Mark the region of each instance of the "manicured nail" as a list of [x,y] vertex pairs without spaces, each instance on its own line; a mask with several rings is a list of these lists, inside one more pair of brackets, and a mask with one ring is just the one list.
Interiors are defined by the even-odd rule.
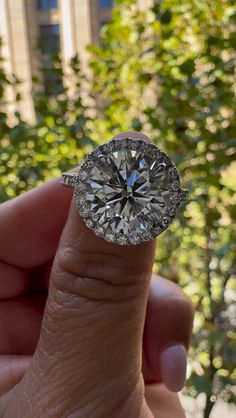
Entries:
[[181,390],[185,384],[187,363],[187,356],[186,351],[184,346],[180,344],[176,345],[170,346],[163,350],[160,357],[160,366],[162,378],[163,382],[169,390],[173,392],[177,392]]

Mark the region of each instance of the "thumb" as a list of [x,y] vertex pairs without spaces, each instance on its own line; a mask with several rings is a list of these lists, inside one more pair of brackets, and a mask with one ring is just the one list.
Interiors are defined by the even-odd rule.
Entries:
[[77,212],[73,199],[55,259],[52,271],[48,298],[45,310],[39,342],[31,366],[15,391],[15,397],[5,417],[18,416],[15,410],[20,411],[20,416],[29,417],[114,417],[122,416],[139,417],[143,400],[143,384],[141,372],[142,346],[142,338],[149,282],[151,274],[154,252],[154,241],[133,247],[123,247],[104,241],[87,228]]

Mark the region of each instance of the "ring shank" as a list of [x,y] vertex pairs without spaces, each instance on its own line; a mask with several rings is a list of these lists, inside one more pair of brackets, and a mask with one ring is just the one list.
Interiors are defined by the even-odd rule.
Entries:
[[67,173],[63,173],[62,176],[61,184],[69,188],[74,188],[75,186],[78,182],[78,174]]

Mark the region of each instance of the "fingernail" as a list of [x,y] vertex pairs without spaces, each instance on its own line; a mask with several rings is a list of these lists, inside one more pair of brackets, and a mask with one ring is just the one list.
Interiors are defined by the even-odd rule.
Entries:
[[186,351],[184,346],[180,344],[176,345],[170,346],[161,352],[160,359],[160,365],[162,380],[168,389],[173,392],[177,392],[181,390],[185,384],[187,363],[187,356]]

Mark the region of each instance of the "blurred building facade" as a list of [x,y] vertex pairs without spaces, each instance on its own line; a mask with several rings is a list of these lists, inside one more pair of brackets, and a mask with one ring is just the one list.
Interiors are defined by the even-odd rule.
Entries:
[[[18,89],[23,99],[17,104],[14,99],[15,93],[11,87],[7,90],[9,113],[13,113],[17,110],[29,121],[34,121],[34,112],[32,100],[32,76],[40,77],[39,69],[42,58],[42,53],[60,52],[64,66],[74,55],[79,54],[82,64],[86,66],[86,45],[93,43],[99,43],[99,31],[103,25],[110,21],[114,0],[0,0],[0,36],[2,43],[0,53],[7,74],[15,74],[21,83]],[[141,8],[149,6],[152,0],[136,0]],[[42,83],[47,93],[48,80],[44,77]]]

